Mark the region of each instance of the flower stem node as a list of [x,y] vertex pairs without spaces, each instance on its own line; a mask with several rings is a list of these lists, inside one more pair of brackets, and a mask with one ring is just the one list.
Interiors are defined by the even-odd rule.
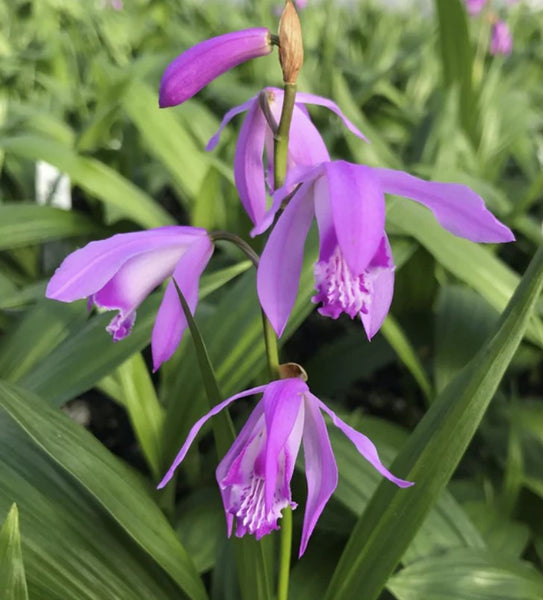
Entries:
[[278,34],[279,40],[279,56],[282,69],[284,82],[288,84],[295,84],[297,80],[298,74],[303,64],[303,43],[301,25],[295,8],[291,0],[288,0],[283,11],[280,21]]

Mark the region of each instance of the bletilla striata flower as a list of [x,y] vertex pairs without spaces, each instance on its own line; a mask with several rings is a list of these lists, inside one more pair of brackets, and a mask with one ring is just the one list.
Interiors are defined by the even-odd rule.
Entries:
[[272,49],[271,34],[267,28],[254,28],[230,33],[206,40],[190,48],[168,65],[162,78],[159,95],[159,104],[161,108],[174,106],[185,102],[218,76],[245,61],[271,53]]
[[225,510],[229,536],[236,522],[236,536],[240,537],[248,533],[260,538],[278,528],[277,522],[284,508],[298,506],[292,501],[290,485],[299,448],[303,440],[308,493],[299,556],[303,554],[317,521],[338,483],[338,470],[321,410],[329,415],[334,423],[351,441],[362,456],[382,475],[400,487],[409,487],[411,483],[395,477],[383,465],[371,440],[345,423],[310,391],[306,383],[297,377],[275,381],[243,392],[229,398],[215,407],[194,425],[174,462],[158,487],[163,488],[173,476],[199,431],[207,421],[237,399],[261,393],[263,397],[254,410],[232,446],[218,466],[216,474]]
[[378,331],[389,309],[393,294],[394,265],[390,247],[385,231],[385,193],[409,198],[429,208],[440,224],[451,233],[475,242],[505,242],[514,240],[513,233],[487,210],[481,197],[465,185],[424,181],[402,171],[358,165],[342,161],[333,161],[311,168],[298,168],[288,173],[285,185],[275,193],[273,206],[252,233],[257,234],[267,229],[293,185],[300,184],[273,229],[261,257],[257,277],[258,294],[262,306],[277,334],[282,334],[296,297],[302,265],[305,240],[314,216],[317,220],[320,242],[319,259],[315,266],[316,302],[322,303],[319,313],[336,319],[343,311],[353,318],[359,314],[369,340]]
[[[237,115],[243,112],[247,113],[241,129],[236,148],[234,166],[235,183],[242,203],[249,217],[255,225],[261,222],[267,210],[266,187],[273,193],[273,157],[274,133],[266,117],[263,106],[277,124],[280,119],[284,94],[282,89],[269,87],[243,104],[233,108],[226,113],[217,132],[209,141],[206,150],[210,151],[215,148],[226,125]],[[324,106],[340,117],[347,128],[361,139],[365,139],[364,135],[348,120],[335,103],[328,99],[311,94],[297,92],[290,129],[287,170],[298,166],[310,166],[331,160],[320,134],[310,119],[305,105],[310,104]],[[266,160],[266,168],[263,159],[265,154]]]
[[490,47],[490,51],[492,55],[507,55],[511,54],[513,47],[513,39],[508,25],[504,21],[498,20],[493,24],[492,29]]
[[[213,252],[213,245],[206,231],[199,228],[184,226],[168,226],[146,231],[114,235],[110,238],[93,242],[69,255],[55,272],[48,285],[46,292],[48,298],[66,302],[87,298],[90,305],[119,312],[106,328],[117,342],[129,334],[136,318],[136,309],[147,296],[168,277],[174,277],[193,314],[197,305],[199,279]],[[158,311],[152,334],[152,350],[154,371],[158,369],[163,362],[171,357],[180,342],[187,324],[174,283],[170,280]]]

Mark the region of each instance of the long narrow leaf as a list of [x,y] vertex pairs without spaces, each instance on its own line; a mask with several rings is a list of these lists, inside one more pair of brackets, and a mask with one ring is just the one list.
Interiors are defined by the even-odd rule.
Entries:
[[190,598],[197,600],[206,600],[207,594],[193,564],[170,526],[138,478],[108,452],[93,436],[60,413],[39,401],[32,395],[8,384],[0,382],[0,405],[43,450],[66,471],[72,475],[143,549],[171,576]]
[[391,470],[398,475],[416,482],[414,487],[402,491],[386,481],[382,482],[356,526],[345,549],[328,590],[326,599],[345,600],[355,597],[373,600],[377,597],[432,506],[452,475],[474,434],[522,338],[543,285],[543,246],[532,261],[501,319],[495,332],[486,345],[438,397],[410,438],[404,450],[392,465]]
[[3,600],[28,600],[28,595],[20,539],[19,522],[17,506],[13,504],[0,531],[0,597]]
[[74,211],[67,211],[48,206],[40,206],[35,204],[17,203],[0,205],[0,250],[40,243],[56,239],[94,234],[100,229],[88,219]]

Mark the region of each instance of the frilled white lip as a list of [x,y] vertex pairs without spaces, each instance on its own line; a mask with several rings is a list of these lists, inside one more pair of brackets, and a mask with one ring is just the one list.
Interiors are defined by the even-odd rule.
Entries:
[[[277,334],[282,335],[296,298],[302,266],[305,241],[314,216],[318,223],[320,242],[319,261],[327,263],[337,247],[350,270],[352,278],[363,277],[366,271],[375,275],[376,260],[383,267],[383,260],[377,260],[383,244],[388,244],[385,234],[385,194],[403,196],[421,204],[430,209],[441,226],[453,234],[475,242],[506,242],[514,240],[514,234],[486,208],[483,199],[467,186],[453,183],[428,182],[401,171],[357,165],[343,161],[332,161],[309,167],[296,167],[287,174],[285,185],[274,193],[272,206],[253,230],[254,234],[262,233],[271,225],[284,200],[295,189],[294,194],[272,230],[260,260],[257,277],[258,294],[262,306]],[[392,297],[394,267],[389,249],[390,259],[385,270],[380,269],[378,280],[369,297],[369,312],[360,314],[367,334],[370,339],[379,328],[388,311]]]

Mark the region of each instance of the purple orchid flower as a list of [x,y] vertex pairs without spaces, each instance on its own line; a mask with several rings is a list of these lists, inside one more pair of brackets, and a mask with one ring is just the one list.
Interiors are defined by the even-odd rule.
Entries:
[[171,63],[167,67],[162,78],[159,94],[159,104],[161,108],[174,106],[183,103],[194,95],[214,79],[228,70],[248,60],[269,54],[272,50],[271,34],[267,28],[253,28],[226,34],[206,40],[188,49]]
[[275,381],[237,394],[220,403],[195,423],[175,460],[158,487],[162,488],[170,481],[202,426],[211,418],[237,399],[261,393],[263,397],[254,410],[230,449],[217,467],[216,474],[225,510],[229,537],[235,520],[237,538],[247,533],[255,535],[257,539],[279,528],[277,522],[284,508],[298,506],[291,499],[290,483],[300,445],[303,439],[308,493],[299,556],[305,552],[309,539],[324,508],[337,486],[338,471],[321,410],[329,415],[334,423],[351,441],[362,456],[382,475],[400,487],[409,487],[412,483],[395,477],[383,465],[371,440],[345,423],[310,391],[306,383],[297,377]]
[[[208,151],[215,148],[226,125],[238,114],[247,111],[247,115],[243,123],[236,148],[234,167],[235,183],[242,203],[249,217],[255,225],[261,222],[267,210],[266,191],[266,182],[269,190],[273,193],[273,155],[274,133],[268,123],[262,107],[262,102],[267,102],[271,114],[276,123],[280,121],[283,99],[283,90],[269,87],[243,104],[233,108],[226,113],[216,134],[211,138],[206,147]],[[306,93],[297,93],[291,123],[287,169],[292,169],[297,166],[310,166],[331,160],[320,134],[312,122],[305,107],[307,103],[326,107],[340,117],[347,128],[361,139],[367,139],[342,112],[336,104],[329,99]],[[266,154],[267,169],[264,168],[263,154]]]
[[490,47],[490,51],[492,55],[507,55],[511,54],[513,47],[513,39],[508,25],[504,21],[498,20],[493,24],[492,29]]
[[263,308],[277,334],[282,334],[296,297],[302,265],[304,245],[313,217],[317,218],[320,240],[320,253],[315,268],[317,294],[312,301],[322,303],[320,314],[336,318],[344,311],[352,318],[359,314],[369,340],[378,331],[389,309],[393,294],[394,268],[392,253],[385,232],[385,193],[409,198],[429,208],[441,225],[451,233],[475,242],[505,242],[514,240],[513,233],[487,210],[481,197],[465,185],[424,181],[402,171],[358,165],[342,161],[333,161],[310,168],[298,168],[288,173],[285,185],[275,193],[273,205],[263,220],[253,231],[253,236],[266,230],[294,184],[300,184],[270,235],[260,261],[257,277],[258,294]]
[[[88,297],[89,307],[93,304],[100,308],[119,311],[106,328],[116,342],[129,335],[136,317],[136,310],[140,303],[159,285],[170,276],[174,278],[186,299],[193,314],[197,305],[199,279],[213,252],[213,245],[206,231],[199,228],[184,226],[167,226],[146,231],[114,235],[107,239],[93,242],[67,256],[49,282],[46,292],[48,298],[68,302]],[[180,342],[187,323],[174,283],[170,280],[158,311],[152,334],[152,350],[154,370],[171,357]]]
[[488,0],[466,0],[466,6],[468,13],[472,16],[478,15],[482,10],[486,4]]

